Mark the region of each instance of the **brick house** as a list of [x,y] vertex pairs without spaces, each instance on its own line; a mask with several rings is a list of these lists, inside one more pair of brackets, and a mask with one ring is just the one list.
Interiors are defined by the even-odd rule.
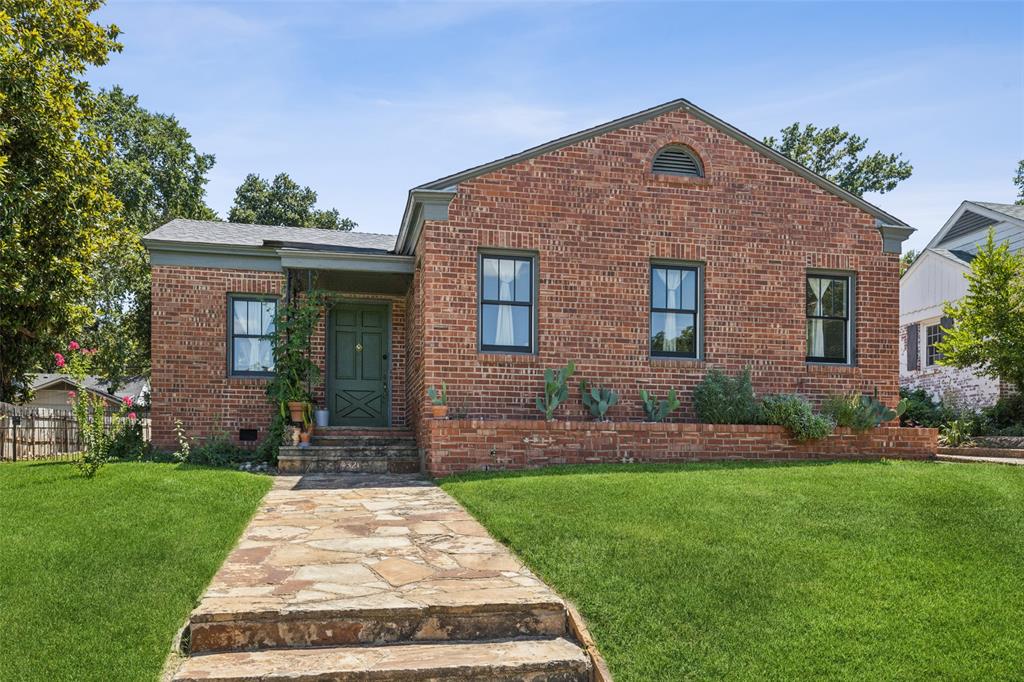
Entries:
[[[855,197],[689,102],[676,100],[411,189],[397,236],[175,220],[145,237],[152,261],[153,305],[152,407],[154,443],[172,448],[175,418],[198,436],[222,429],[243,441],[262,437],[272,409],[264,397],[270,346],[262,336],[282,289],[314,286],[332,293],[312,345],[326,377],[315,398],[330,410],[332,426],[300,464],[282,450],[282,466],[340,468],[330,443],[382,434],[413,441],[425,468],[434,475],[471,468],[530,466],[555,462],[690,458],[723,454],[754,456],[917,453],[934,445],[900,429],[879,429],[871,446],[841,434],[812,447],[788,442],[775,427],[722,427],[694,424],[690,394],[710,366],[736,371],[750,365],[758,392],[800,392],[815,401],[833,393],[876,390],[891,405],[898,395],[898,257],[911,228],[872,204]],[[571,359],[578,365],[570,399],[553,422],[543,422],[535,405],[545,368],[562,366]],[[579,401],[579,378],[613,387],[621,394],[608,422],[596,427]],[[684,405],[668,424],[642,424],[641,387],[662,395],[674,387]],[[426,388],[446,382],[454,420],[430,420]]]
[[972,260],[992,229],[997,244],[1007,243],[1014,252],[1024,250],[1024,206],[989,202],[963,201],[900,279],[900,381],[902,386],[913,389],[923,389],[935,399],[946,399],[971,409],[992,406],[1000,397],[1013,393],[1013,387],[1004,381],[979,375],[970,370],[938,365],[940,354],[935,346],[953,320],[943,315],[944,303],[958,301],[967,293],[968,283],[965,276],[970,272]]

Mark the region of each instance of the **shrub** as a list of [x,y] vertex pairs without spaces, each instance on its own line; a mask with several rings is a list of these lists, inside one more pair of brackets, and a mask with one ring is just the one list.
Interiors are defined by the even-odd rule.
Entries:
[[694,390],[693,398],[696,415],[701,422],[719,424],[754,424],[763,422],[760,404],[754,394],[749,366],[736,377],[731,377],[719,369],[710,369],[702,381]]
[[999,398],[995,405],[982,410],[983,417],[992,430],[1000,430],[1015,427],[1024,426],[1024,395],[1014,394]]
[[600,421],[604,421],[608,410],[618,402],[618,393],[612,389],[603,386],[597,387],[588,387],[586,380],[581,380],[580,387],[583,403],[589,410],[594,418]]
[[937,428],[949,421],[957,418],[962,411],[950,404],[934,400],[924,389],[912,389],[900,388],[901,402],[905,403],[905,409],[900,418],[900,426],[917,426],[931,428]]
[[144,459],[148,454],[149,444],[144,441],[142,423],[137,419],[129,419],[122,423],[120,429],[111,434],[107,455],[109,459]]
[[767,423],[785,427],[790,433],[794,439],[800,442],[824,438],[831,434],[836,424],[827,416],[814,414],[810,405],[806,399],[797,395],[771,395],[764,398],[762,402],[762,410]]
[[836,426],[847,427],[858,433],[866,431],[877,427],[900,416],[905,411],[907,404],[903,399],[894,411],[877,399],[877,389],[874,395],[869,397],[856,393],[832,396],[825,401],[822,407],[822,414],[831,418]]
[[234,445],[226,431],[221,431],[209,437],[198,446],[192,446],[188,462],[192,464],[219,467],[254,460],[254,453]]
[[646,419],[652,422],[661,422],[672,412],[680,407],[681,404],[676,395],[675,389],[670,389],[667,398],[659,401],[644,389],[640,389],[640,394]]
[[544,373],[544,394],[536,400],[537,407],[544,413],[547,420],[553,419],[554,410],[568,399],[568,380],[576,369],[574,364],[571,360],[567,365],[556,372],[551,369],[546,369]]

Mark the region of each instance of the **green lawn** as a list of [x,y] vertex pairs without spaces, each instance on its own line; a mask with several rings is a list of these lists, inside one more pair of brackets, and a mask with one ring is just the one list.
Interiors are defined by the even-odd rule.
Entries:
[[441,484],[555,588],[578,605],[617,680],[744,679],[920,679],[1020,679],[1024,674],[1024,467],[882,462],[793,465],[590,466],[514,474],[471,475]]
[[244,527],[271,482],[270,478],[226,470],[204,469],[152,463],[109,463],[92,481],[82,478],[71,463],[0,463],[0,680],[155,680],[159,675],[174,635]]

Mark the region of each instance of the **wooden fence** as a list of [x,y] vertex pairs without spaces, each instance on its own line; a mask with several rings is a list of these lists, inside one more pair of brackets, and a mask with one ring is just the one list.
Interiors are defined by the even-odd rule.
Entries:
[[[51,459],[74,459],[83,447],[77,424],[71,411],[28,406],[18,406],[0,402],[0,461]],[[148,442],[150,435],[150,419],[141,419],[144,440]],[[107,414],[104,425],[109,429],[112,418]]]

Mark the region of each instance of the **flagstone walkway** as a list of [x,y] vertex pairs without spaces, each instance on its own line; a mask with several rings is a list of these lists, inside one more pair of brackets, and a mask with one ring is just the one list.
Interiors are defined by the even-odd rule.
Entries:
[[[572,679],[590,670],[589,658],[568,637],[565,603],[484,530],[457,502],[434,484],[415,476],[356,474],[315,474],[300,476],[279,476],[237,545],[215,577],[190,619],[191,656],[176,679],[225,679],[223,667],[256,661],[261,657],[228,653],[318,647],[380,646],[395,643],[461,643],[491,640],[545,639],[559,651],[558,665],[565,667],[565,652],[570,651]],[[547,655],[551,648],[533,647],[530,655]],[[338,661],[352,659],[351,649],[338,652]],[[493,642],[480,651],[495,651]]]

